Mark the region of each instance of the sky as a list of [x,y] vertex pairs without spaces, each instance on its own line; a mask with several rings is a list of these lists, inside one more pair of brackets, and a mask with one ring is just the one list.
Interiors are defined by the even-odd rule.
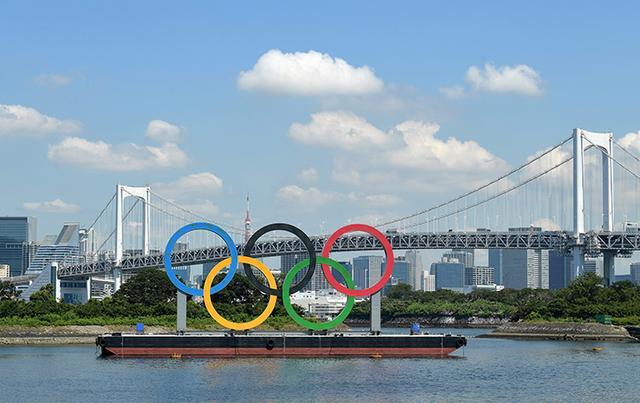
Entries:
[[0,21],[0,159],[3,165],[0,215],[30,215],[38,217],[39,237],[57,232],[65,220],[89,224],[114,193],[116,184],[151,185],[156,192],[214,220],[242,225],[246,193],[250,194],[254,228],[276,221],[290,222],[312,233],[328,232],[348,222],[375,223],[423,209],[495,177],[567,137],[575,127],[612,132],[640,148],[638,109],[640,50],[637,29],[640,5],[629,2],[613,5],[600,2],[542,2],[514,4],[510,2],[280,2],[276,5],[247,2],[84,2],[4,1]]

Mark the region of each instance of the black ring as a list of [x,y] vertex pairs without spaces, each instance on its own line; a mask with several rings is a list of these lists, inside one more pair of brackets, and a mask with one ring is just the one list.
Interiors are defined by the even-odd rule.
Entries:
[[[290,290],[293,293],[298,292],[310,282],[315,270],[316,264],[316,258],[314,246],[308,236],[300,229],[292,225],[284,223],[274,223],[265,226],[256,231],[249,239],[244,246],[243,253],[244,256],[251,257],[251,252],[257,240],[263,235],[268,232],[279,230],[288,232],[297,236],[305,246],[308,252],[310,262],[306,273],[300,282],[292,286]],[[259,281],[254,274],[251,265],[244,263],[244,269],[248,280],[263,294],[279,296],[281,294],[281,290],[272,289]]]

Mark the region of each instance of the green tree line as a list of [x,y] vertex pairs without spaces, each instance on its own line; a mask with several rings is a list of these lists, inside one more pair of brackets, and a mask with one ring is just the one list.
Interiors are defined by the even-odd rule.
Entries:
[[[427,317],[452,316],[463,318],[474,316],[487,318],[492,317],[513,320],[540,320],[587,321],[594,320],[597,314],[611,315],[618,324],[640,324],[640,287],[628,281],[616,283],[606,288],[602,286],[602,278],[590,273],[577,278],[569,287],[560,290],[526,289],[519,290],[507,289],[497,292],[481,290],[466,294],[443,290],[432,292],[412,291],[409,286],[402,284],[391,288],[387,296],[382,299],[382,313],[384,321],[409,317]],[[367,318],[369,314],[369,303],[364,302],[355,305],[351,318]]]
[[[480,291],[464,294],[443,290],[432,292],[412,291],[409,286],[401,284],[393,287],[382,300],[383,321],[406,318],[431,318],[444,316],[496,318],[512,320],[546,320],[589,321],[599,314],[611,315],[618,324],[640,324],[640,288],[629,282],[619,282],[607,288],[601,287],[602,279],[592,274],[587,274],[574,281],[569,287],[559,290],[526,289],[520,290],[506,289],[498,292]],[[29,302],[22,301],[11,284],[0,282],[0,324],[46,325],[87,324],[107,325],[111,324],[128,325],[140,322],[150,325],[174,326],[176,311],[176,291],[163,271],[150,269],[142,272],[128,281],[112,297],[101,300],[92,300],[83,305],[66,304],[55,300],[52,286],[48,285],[32,295]],[[211,297],[218,312],[230,320],[240,322],[251,320],[265,308],[268,298],[251,285],[244,276],[236,276],[226,288]],[[189,326],[196,328],[212,328],[217,327],[203,305],[189,299],[187,307]],[[279,301],[274,312],[266,323],[266,327],[275,329],[296,328]],[[356,304],[349,319],[369,319],[369,303],[365,301]]]

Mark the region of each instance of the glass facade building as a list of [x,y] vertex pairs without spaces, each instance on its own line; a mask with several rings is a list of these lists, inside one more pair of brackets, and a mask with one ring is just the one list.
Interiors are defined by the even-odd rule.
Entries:
[[360,256],[353,259],[353,275],[356,288],[360,289],[364,289],[369,287],[377,282],[381,275],[381,266],[384,258],[380,256]]
[[450,289],[458,291],[464,289],[465,277],[465,268],[462,263],[440,262],[431,264],[431,274],[435,275],[436,290],[445,289]]
[[0,264],[5,264],[10,266],[10,270],[11,276],[18,276],[24,274],[29,264],[34,251],[35,242],[37,235],[37,228],[36,219],[32,217],[0,217]]

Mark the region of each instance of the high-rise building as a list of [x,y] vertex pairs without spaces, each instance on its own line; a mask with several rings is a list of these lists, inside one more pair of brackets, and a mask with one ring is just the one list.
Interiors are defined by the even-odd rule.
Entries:
[[444,289],[449,289],[462,292],[464,288],[465,274],[464,266],[462,263],[454,262],[436,262],[431,265],[431,274],[435,275],[435,287],[437,290]]
[[0,264],[0,279],[2,279],[10,277],[10,266],[6,264]]
[[443,261],[451,261],[455,259],[460,263],[464,265],[464,267],[474,267],[474,251],[466,249],[454,249],[449,252],[443,253]]
[[530,288],[536,288],[549,289],[549,251],[528,249],[524,250],[516,249],[504,249],[502,252],[502,273],[505,288],[519,289]]
[[630,281],[637,285],[640,285],[640,263],[632,263],[630,266]]
[[414,290],[422,290],[423,273],[425,272],[425,268],[420,253],[414,250],[408,250],[405,254],[405,259],[409,264],[409,283]]
[[47,267],[50,263],[55,262],[60,264],[65,263],[77,263],[80,251],[79,236],[79,223],[65,223],[57,236],[46,237],[38,248],[28,267],[24,274],[38,274]]
[[585,258],[583,265],[583,274],[590,273],[596,274],[601,277],[603,276],[603,263],[601,259],[595,258]]
[[488,265],[494,268],[494,279],[496,284],[500,285],[504,285],[503,276],[503,249],[489,249],[488,254]]
[[[314,291],[331,289],[332,287],[324,275],[322,269],[321,264],[317,263],[312,277],[310,281],[301,291]],[[299,254],[289,254],[281,256],[281,272],[286,275],[296,264],[308,258],[308,253],[301,253]],[[296,274],[294,280],[294,284],[299,283],[304,277],[308,269],[307,267]],[[335,277],[340,281],[340,277]],[[334,270],[334,276],[336,273]]]
[[549,250],[549,289],[559,289],[567,287],[569,284],[572,257],[565,255],[560,251],[556,250]]
[[435,275],[429,274],[425,271],[423,271],[423,282],[422,291],[429,292],[436,291],[436,280]]
[[0,264],[8,264],[10,267],[11,276],[18,276],[24,274],[28,266],[33,255],[35,243],[37,236],[37,228],[36,219],[32,217],[0,217]]
[[488,285],[495,284],[494,279],[494,268],[490,267],[482,266],[475,266],[471,267],[465,267],[465,285],[470,286],[484,285]]
[[361,256],[353,258],[353,275],[356,288],[361,289],[367,288],[375,284],[381,276],[381,266],[383,259],[381,256]]
[[[489,265],[497,269],[498,273],[497,277],[501,277],[503,285],[507,288],[517,289],[530,288],[536,288],[549,289],[549,250],[521,249],[502,249],[500,252],[490,251],[489,256]],[[509,228],[509,232],[518,232],[535,233],[543,231],[540,227],[524,227],[522,228]]]
[[[394,266],[393,270],[392,279],[395,280],[395,284],[405,284],[409,285],[413,287],[414,280],[410,277],[413,274],[411,270],[411,266],[410,262],[403,257],[399,257],[394,260]],[[381,273],[385,271],[386,260],[381,263]]]

